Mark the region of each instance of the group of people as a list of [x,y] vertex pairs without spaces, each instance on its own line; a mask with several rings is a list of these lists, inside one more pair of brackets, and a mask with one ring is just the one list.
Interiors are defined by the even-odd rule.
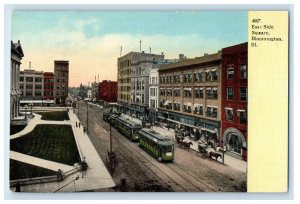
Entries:
[[[79,121],[78,124],[76,120],[76,127],[79,127],[80,129],[81,124]],[[86,127],[83,127],[83,131],[85,135],[86,132]]]

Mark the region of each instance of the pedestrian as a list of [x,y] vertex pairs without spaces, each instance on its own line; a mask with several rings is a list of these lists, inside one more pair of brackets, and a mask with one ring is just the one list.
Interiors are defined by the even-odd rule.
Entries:
[[85,127],[84,126],[83,129],[84,135],[86,131]]
[[76,120],[76,127],[78,127],[77,122]]
[[80,125],[81,125],[79,121],[79,127],[80,129]]

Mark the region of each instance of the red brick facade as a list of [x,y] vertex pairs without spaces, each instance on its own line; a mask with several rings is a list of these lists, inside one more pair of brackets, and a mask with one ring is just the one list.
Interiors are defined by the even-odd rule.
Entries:
[[221,119],[222,123],[221,136],[222,144],[226,147],[227,151],[247,161],[247,92],[248,78],[247,74],[248,64],[248,43],[241,44],[225,48],[222,49],[222,101],[221,103],[222,109]]
[[54,73],[52,72],[44,72],[44,95],[43,100],[54,100]]
[[118,93],[118,89],[117,82],[115,81],[111,81],[103,80],[103,81],[99,83],[98,90],[99,96],[98,100],[102,100],[108,102],[117,102]]

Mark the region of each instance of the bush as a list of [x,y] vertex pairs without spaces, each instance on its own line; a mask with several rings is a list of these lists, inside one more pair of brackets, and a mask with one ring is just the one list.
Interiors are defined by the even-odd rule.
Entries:
[[27,125],[10,125],[10,135],[11,135],[15,134],[23,130],[26,126]]

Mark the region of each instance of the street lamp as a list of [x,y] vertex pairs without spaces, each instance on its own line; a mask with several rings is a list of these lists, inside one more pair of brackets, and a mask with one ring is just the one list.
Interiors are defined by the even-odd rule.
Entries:
[[27,110],[28,106],[26,105],[25,105],[25,119],[27,119]]
[[32,112],[32,107],[33,105],[32,100],[30,104],[29,104],[31,107],[31,119],[33,115]]

